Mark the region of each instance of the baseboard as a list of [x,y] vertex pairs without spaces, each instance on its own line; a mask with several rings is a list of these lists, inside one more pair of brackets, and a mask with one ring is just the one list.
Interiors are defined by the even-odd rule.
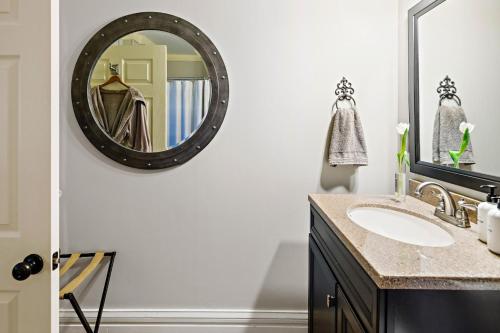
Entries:
[[[107,333],[204,333],[307,333],[307,311],[287,311],[273,310],[269,311],[251,310],[216,310],[150,309],[109,309],[104,311],[100,332]],[[76,315],[72,309],[63,309],[60,314],[61,322],[60,333],[79,333],[84,332]],[[84,310],[89,322],[94,323],[97,316],[97,310]]]

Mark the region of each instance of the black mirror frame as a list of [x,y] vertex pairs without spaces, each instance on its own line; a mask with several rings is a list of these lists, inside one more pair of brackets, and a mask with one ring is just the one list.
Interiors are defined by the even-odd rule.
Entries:
[[472,189],[485,192],[480,187],[480,185],[487,184],[492,184],[500,187],[500,177],[471,171],[455,169],[449,167],[438,165],[420,160],[420,134],[419,111],[419,69],[418,46],[418,19],[423,15],[447,0],[423,0],[413,7],[408,12],[408,49],[409,71],[408,75],[410,123],[410,135],[409,139],[410,147],[410,171],[414,173]]
[[[90,142],[101,152],[108,157],[121,164],[140,169],[161,169],[183,164],[192,158],[205,148],[216,135],[222,124],[227,110],[229,95],[229,85],[227,71],[220,53],[208,37],[199,29],[184,19],[168,14],[156,12],[142,12],[121,17],[108,24],[97,32],[84,47],[76,63],[72,79],[71,95],[75,115],[82,130]],[[120,145],[111,139],[100,127],[93,116],[90,95],[90,81],[93,69],[101,54],[116,40],[126,35],[141,30],[159,30],[174,34],[189,42],[200,54],[206,65],[211,83],[211,99],[208,112],[205,119],[198,130],[187,140],[178,146],[161,152],[146,153],[133,150]]]

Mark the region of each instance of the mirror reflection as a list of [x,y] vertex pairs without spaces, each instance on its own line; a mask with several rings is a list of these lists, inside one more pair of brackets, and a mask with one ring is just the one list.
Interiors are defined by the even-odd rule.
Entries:
[[[496,136],[499,132],[500,116],[498,109],[498,75],[500,71],[500,2],[496,0],[455,0],[444,2],[420,17],[418,25],[419,97],[420,143],[420,159],[427,162],[499,176],[500,156],[497,152]],[[467,139],[466,128],[469,135]]]
[[205,118],[210,104],[211,86],[206,65],[201,56],[193,46],[183,39],[170,33],[154,30],[144,30],[129,34],[117,40],[103,53],[96,63],[90,80],[92,111],[97,122],[101,127],[116,143],[133,150],[144,152],[161,152],[178,146],[195,133]]

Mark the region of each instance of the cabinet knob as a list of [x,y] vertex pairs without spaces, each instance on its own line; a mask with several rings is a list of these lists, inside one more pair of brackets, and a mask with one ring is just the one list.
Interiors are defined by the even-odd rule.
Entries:
[[326,304],[327,308],[330,308],[334,306],[335,304],[336,299],[335,296],[333,296],[329,294],[327,294],[326,297]]

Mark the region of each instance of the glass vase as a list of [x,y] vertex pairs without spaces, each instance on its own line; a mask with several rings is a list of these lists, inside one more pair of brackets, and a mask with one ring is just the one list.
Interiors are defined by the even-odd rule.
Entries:
[[407,177],[406,172],[402,171],[399,171],[395,173],[395,189],[394,200],[398,202],[404,202],[406,198],[407,184]]

